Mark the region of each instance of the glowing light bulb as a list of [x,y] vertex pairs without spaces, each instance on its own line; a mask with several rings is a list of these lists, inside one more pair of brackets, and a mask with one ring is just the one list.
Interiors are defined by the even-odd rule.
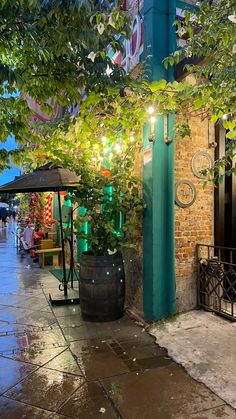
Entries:
[[130,141],[133,142],[134,142],[135,139],[133,135],[130,136]]
[[156,121],[156,120],[155,116],[152,116],[150,119],[150,121],[153,125]]
[[154,113],[155,110],[153,106],[149,106],[148,111],[148,112],[150,115]]
[[96,158],[94,157],[91,159],[94,161],[96,161]]
[[104,151],[105,155],[108,151],[108,150],[105,146]]
[[114,150],[118,152],[122,151],[121,150],[121,148],[120,144],[116,144],[114,147]]
[[102,138],[102,142],[105,143],[106,141],[106,137],[104,135]]

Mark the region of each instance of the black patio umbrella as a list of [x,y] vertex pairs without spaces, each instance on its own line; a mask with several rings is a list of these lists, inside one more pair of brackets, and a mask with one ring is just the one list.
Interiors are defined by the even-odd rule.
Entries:
[[[80,183],[80,178],[68,169],[66,169],[61,166],[49,163],[38,168],[32,172],[19,177],[13,181],[3,185],[0,188],[0,193],[16,193],[39,192],[57,192],[58,194],[59,213],[62,248],[63,276],[62,285],[63,283],[65,302],[66,302],[68,294],[67,289],[66,268],[65,259],[65,251],[63,230],[61,206],[60,191],[63,191],[68,188],[76,188]],[[72,302],[76,302],[74,298]]]

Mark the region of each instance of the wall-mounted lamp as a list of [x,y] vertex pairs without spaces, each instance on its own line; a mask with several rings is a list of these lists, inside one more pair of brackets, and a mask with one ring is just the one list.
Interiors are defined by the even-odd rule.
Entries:
[[155,111],[154,107],[149,105],[148,112],[150,116],[150,127],[149,142],[154,142],[155,140],[156,121],[156,117],[153,115]]
[[[154,142],[156,138],[156,125],[157,121],[156,120],[156,116],[153,115],[155,111],[155,110],[153,106],[151,106],[148,108],[148,112],[150,116],[151,115],[149,120],[150,122],[150,127],[149,142]],[[169,122],[168,115],[164,115],[164,141],[166,144],[170,144],[172,141],[172,136],[171,138],[168,134],[169,130],[168,123]]]
[[[215,126],[213,122],[208,121],[208,148],[213,148],[213,149],[217,147],[217,143],[215,137]],[[225,121],[227,119],[227,115],[223,115]]]
[[168,115],[164,115],[164,141],[166,144],[170,144],[172,142],[172,138],[168,135]]
[[155,140],[155,134],[156,122],[156,118],[155,116],[151,116],[150,121],[150,129],[149,140],[150,142],[154,142]]

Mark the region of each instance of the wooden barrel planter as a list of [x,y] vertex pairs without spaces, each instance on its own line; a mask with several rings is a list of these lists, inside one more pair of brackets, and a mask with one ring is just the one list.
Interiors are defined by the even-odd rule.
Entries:
[[123,261],[121,253],[115,253],[117,254],[104,256],[94,256],[86,253],[82,254],[80,264],[80,280],[79,284],[80,296],[80,303],[82,316],[84,320],[102,322],[115,320],[123,316],[125,293],[125,277]]

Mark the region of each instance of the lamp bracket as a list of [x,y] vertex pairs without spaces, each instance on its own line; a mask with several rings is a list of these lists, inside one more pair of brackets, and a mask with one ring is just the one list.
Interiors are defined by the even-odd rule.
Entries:
[[149,137],[148,138],[149,142],[154,143],[155,141],[155,133],[150,133]]
[[169,136],[165,136],[164,139],[164,141],[167,145],[171,143],[173,139]]

